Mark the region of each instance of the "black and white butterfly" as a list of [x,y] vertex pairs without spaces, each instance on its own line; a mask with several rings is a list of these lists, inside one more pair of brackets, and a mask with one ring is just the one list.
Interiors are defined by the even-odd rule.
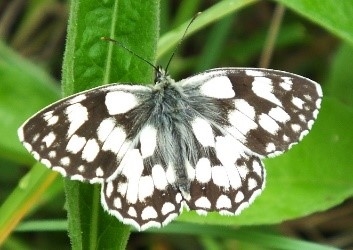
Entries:
[[322,94],[320,85],[306,78],[294,74],[276,70],[253,68],[220,68],[207,71],[176,82],[161,69],[158,69],[155,84],[151,86],[111,84],[85,91],[61,100],[47,107],[30,118],[18,131],[19,138],[28,151],[40,162],[72,180],[87,181],[91,183],[101,183],[101,202],[105,210],[126,224],[130,224],[139,230],[166,225],[180,214],[184,206],[201,214],[216,211],[224,215],[237,215],[253,201],[261,192],[265,184],[265,171],[261,158],[279,155],[290,148],[308,134],[319,112]]

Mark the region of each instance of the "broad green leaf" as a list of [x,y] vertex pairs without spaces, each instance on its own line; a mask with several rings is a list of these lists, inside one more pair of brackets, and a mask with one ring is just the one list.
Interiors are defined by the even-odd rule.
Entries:
[[275,0],[278,2],[295,11],[321,26],[325,28],[342,39],[353,45],[353,27],[352,23],[353,9],[353,1],[349,0],[334,1],[330,0]]
[[[216,21],[234,12],[251,4],[256,2],[258,0],[224,0],[218,2],[200,14],[190,27],[186,35],[188,36],[201,29],[204,28],[211,23]],[[178,27],[168,32],[161,37],[158,42],[157,58],[161,57],[170,49],[175,47],[180,40],[184,33],[188,24],[191,22],[187,21]]]
[[325,88],[330,95],[334,96],[345,104],[349,105],[349,106],[353,107],[353,69],[348,65],[351,65],[353,56],[353,45],[347,44],[343,44],[338,50],[332,65],[332,69],[328,78],[328,81]]
[[[147,83],[153,82],[153,68],[149,65],[119,46],[100,40],[103,35],[117,40],[128,48],[152,63],[155,61],[155,54],[158,35],[158,28],[159,6],[158,1],[124,1],[110,0],[103,2],[89,1],[73,1],[70,10],[70,18],[67,43],[63,68],[63,88],[66,95],[101,85],[114,82]],[[69,231],[73,249],[124,249],[128,238],[130,227],[122,224],[114,217],[103,211],[100,202],[100,186],[81,183],[67,180],[65,184],[69,223]]]
[[233,217],[223,216],[213,213],[206,217],[196,216],[193,212],[183,213],[179,220],[206,224],[239,225],[254,225],[278,223],[282,221],[307,215],[314,212],[325,210],[343,201],[353,195],[353,185],[351,173],[353,158],[353,154],[347,154],[347,148],[351,148],[353,136],[353,131],[350,126],[353,122],[353,110],[330,98],[324,96],[324,101],[317,121],[312,130],[300,144],[295,146],[288,152],[275,158],[266,160],[265,165],[267,172],[267,183],[262,195],[256,199],[252,205],[243,211],[241,215]]
[[244,242],[248,242],[256,244],[262,247],[258,249],[282,249],[295,250],[299,249],[312,250],[333,250],[337,248],[332,247],[303,241],[269,233],[268,230],[258,229],[251,227],[234,228],[230,227],[224,227],[212,225],[207,225],[200,227],[199,225],[188,223],[182,223],[176,222],[171,225],[161,229],[150,229],[149,232],[158,232],[174,234],[188,234],[197,235],[203,237],[223,238],[236,239]]
[[17,134],[18,127],[28,118],[40,109],[59,98],[59,90],[55,85],[54,80],[49,77],[43,70],[19,56],[4,44],[0,42],[0,76],[1,80],[0,87],[0,156],[21,163],[34,163],[33,159],[20,143]]

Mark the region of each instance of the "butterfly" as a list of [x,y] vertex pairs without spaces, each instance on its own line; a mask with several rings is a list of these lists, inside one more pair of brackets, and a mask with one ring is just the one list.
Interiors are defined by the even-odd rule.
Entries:
[[25,122],[18,130],[18,135],[25,148],[39,161],[49,168],[72,180],[101,184],[101,202],[104,209],[124,223],[134,226],[138,230],[164,226],[177,217],[185,207],[202,215],[215,211],[223,215],[237,215],[259,195],[265,186],[265,172],[263,158],[276,156],[284,152],[300,141],[310,130],[319,112],[322,95],[321,86],[310,79],[294,74],[276,70],[257,68],[220,68],[212,69],[175,82],[163,69],[158,68],[154,85],[148,86],[125,84],[110,84],[82,92],[63,99],[41,110]]

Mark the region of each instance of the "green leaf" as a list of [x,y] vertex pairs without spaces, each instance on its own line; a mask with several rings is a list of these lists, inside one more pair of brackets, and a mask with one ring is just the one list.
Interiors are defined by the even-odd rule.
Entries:
[[299,249],[312,250],[333,250],[337,248],[328,246],[312,243],[290,238],[272,234],[263,230],[245,227],[237,229],[231,227],[227,227],[213,226],[209,225],[201,227],[197,225],[189,223],[179,223],[177,222],[173,224],[168,226],[161,229],[150,229],[149,232],[157,232],[175,234],[188,234],[197,235],[201,237],[226,238],[232,239],[236,239],[244,242],[248,242],[259,245],[265,249],[282,249],[295,250]]
[[[194,33],[200,29],[205,27],[211,23],[216,21],[240,9],[245,7],[250,4],[254,3],[258,0],[224,0],[219,2],[218,2],[203,12],[198,16],[190,27],[186,35],[188,36]],[[188,24],[191,22],[187,21],[178,27],[168,32],[161,37],[158,42],[157,58],[162,57],[166,52],[175,47],[180,40],[184,33]]]
[[330,95],[335,97],[344,103],[352,107],[353,107],[353,80],[352,82],[353,76],[353,72],[352,68],[346,65],[351,65],[353,56],[353,46],[347,44],[343,44],[337,52],[332,65],[332,69],[328,78],[328,82],[325,86],[325,88]]
[[49,77],[43,70],[19,56],[14,52],[10,50],[7,46],[0,42],[0,74],[1,78],[0,91],[0,156],[20,163],[34,163],[34,159],[29,154],[20,143],[17,134],[17,128],[31,115],[48,104],[59,98],[59,90],[55,85],[54,80]]
[[206,217],[198,216],[193,212],[183,213],[180,217],[181,221],[195,222],[206,224],[231,225],[254,225],[278,223],[282,221],[307,215],[311,213],[324,210],[340,203],[347,198],[353,195],[352,175],[346,173],[351,173],[353,154],[347,153],[347,149],[351,147],[353,132],[349,124],[353,124],[353,110],[334,99],[324,97],[322,108],[317,121],[309,135],[298,145],[294,146],[290,151],[281,156],[264,161],[267,172],[267,184],[263,194],[258,197],[251,206],[243,211],[241,215],[234,217],[227,217],[212,213]]
[[16,188],[15,188],[11,194],[1,206],[0,209],[0,245],[12,231],[16,226],[19,221],[34,207],[39,204],[38,203],[43,194],[56,178],[57,173],[48,170],[38,163],[32,168],[30,172],[23,177]]
[[278,2],[295,11],[316,23],[321,26],[325,28],[342,39],[353,45],[353,27],[352,23],[353,9],[353,1],[349,0],[338,1],[326,0],[294,0],[275,0]]
[[[67,44],[63,69],[63,87],[65,95],[84,90],[104,84],[114,82],[153,83],[153,68],[126,50],[110,42],[102,41],[101,37],[106,36],[117,40],[128,48],[152,63],[155,61],[155,55],[158,33],[159,1],[124,1],[110,0],[102,2],[90,0],[88,1],[73,1],[71,5]],[[103,211],[99,197],[99,186],[86,184],[67,180],[65,184],[69,223],[69,231],[73,249],[124,249],[129,235],[130,227],[122,224],[114,217]]]

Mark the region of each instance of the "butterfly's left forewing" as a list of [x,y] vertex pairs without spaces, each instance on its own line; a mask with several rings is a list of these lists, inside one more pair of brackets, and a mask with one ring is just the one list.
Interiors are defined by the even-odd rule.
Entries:
[[23,124],[18,131],[20,140],[32,155],[46,166],[74,180],[87,180],[92,183],[102,182],[117,173],[117,167],[123,156],[127,152],[134,137],[134,131],[138,128],[130,125],[135,123],[134,118],[125,114],[133,110],[151,96],[151,89],[143,86],[133,85],[116,85],[112,84],[80,93],[61,100],[40,111]]

